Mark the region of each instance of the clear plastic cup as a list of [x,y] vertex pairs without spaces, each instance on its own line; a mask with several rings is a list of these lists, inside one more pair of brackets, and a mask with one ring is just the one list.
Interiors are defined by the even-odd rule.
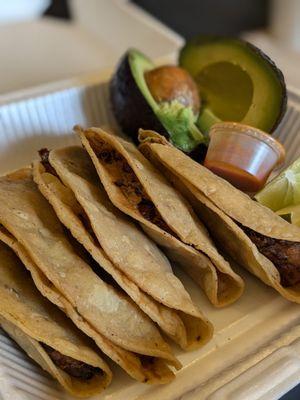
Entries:
[[285,155],[284,147],[276,140],[272,137],[259,129],[239,123],[231,122],[224,122],[213,125],[210,131],[210,142],[204,164],[211,171],[227,180],[235,186],[240,189],[247,192],[255,192],[262,188],[273,169],[284,161]]

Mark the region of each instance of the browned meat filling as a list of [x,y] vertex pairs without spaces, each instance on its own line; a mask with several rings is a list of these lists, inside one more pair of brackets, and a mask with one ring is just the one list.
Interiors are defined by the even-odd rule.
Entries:
[[[46,172],[56,177],[61,181],[54,167],[50,164],[49,159],[49,150],[45,148],[39,149],[39,153],[41,160]],[[78,204],[78,209],[76,214],[84,226],[85,228],[93,239],[96,245],[97,241],[97,240],[92,228],[90,221],[87,215],[79,203]]]
[[49,152],[50,152],[47,148],[43,148],[38,151],[38,152],[41,159],[41,162],[45,169],[45,171],[57,177],[59,177],[58,176],[55,170],[51,165],[49,161]]
[[68,356],[62,354],[56,350],[45,344],[41,343],[42,346],[55,365],[73,377],[78,378],[84,380],[88,380],[92,379],[96,375],[102,374],[102,370],[100,368],[94,367],[81,361],[76,360]]
[[259,251],[275,265],[279,272],[282,286],[286,287],[293,286],[300,282],[300,243],[285,240],[281,240],[268,237],[254,231],[247,227],[242,226],[243,230],[246,234],[257,247]]
[[175,236],[176,235],[165,222],[149,197],[130,166],[124,157],[109,145],[103,142],[98,141],[96,146],[93,141],[93,147],[96,154],[100,161],[105,164],[111,175],[113,176],[115,185],[119,187],[122,192],[134,208],[138,210],[143,217],[156,225],[163,230]]
[[95,245],[97,245],[99,244],[95,234],[94,232],[89,218],[85,211],[83,209],[77,215],[78,219],[79,218],[87,232],[89,233],[93,240]]

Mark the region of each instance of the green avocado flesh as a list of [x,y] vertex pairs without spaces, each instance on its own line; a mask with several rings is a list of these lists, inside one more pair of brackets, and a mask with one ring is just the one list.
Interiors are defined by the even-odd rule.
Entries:
[[155,68],[154,64],[145,56],[137,50],[131,50],[129,54],[129,63],[133,77],[137,86],[158,120],[159,120],[168,133],[170,141],[177,147],[183,151],[190,152],[196,148],[201,143],[207,143],[207,138],[204,136],[196,125],[197,119],[194,114],[191,107],[186,107],[178,101],[174,100],[170,102],[157,103],[153,97],[148,87],[144,76],[145,72]]
[[146,82],[144,77],[144,73],[156,67],[146,56],[145,56],[140,52],[136,50],[131,50],[129,54],[129,62],[132,74],[134,78],[136,84],[146,100],[152,109],[156,107],[156,103],[149,90]]
[[283,76],[281,72],[269,58],[257,48],[239,39],[216,37],[201,37],[187,43],[181,51],[179,61],[180,66],[184,68],[192,75],[198,86],[203,106],[197,124],[202,131],[207,133],[210,127],[219,120],[241,122],[258,128],[267,132],[272,132],[283,117],[286,107],[286,90]]

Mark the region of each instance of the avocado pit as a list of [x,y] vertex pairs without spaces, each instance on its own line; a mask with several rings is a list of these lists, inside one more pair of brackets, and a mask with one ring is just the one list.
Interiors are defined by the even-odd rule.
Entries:
[[197,86],[190,74],[180,67],[165,65],[167,66],[162,66],[146,71],[144,75],[149,90],[152,96],[157,103],[169,102],[169,103],[175,100],[185,107],[191,107],[196,117],[199,113],[200,107],[200,100]]
[[197,91],[197,86],[192,77],[184,69],[173,66],[165,66],[156,68],[150,59],[140,52],[131,48],[122,58],[110,82],[110,94],[112,109],[117,121],[124,132],[136,141],[139,128],[157,131],[163,135],[175,146],[188,154],[201,144],[207,144],[209,138],[205,137],[196,125],[198,119],[200,104],[199,95]]

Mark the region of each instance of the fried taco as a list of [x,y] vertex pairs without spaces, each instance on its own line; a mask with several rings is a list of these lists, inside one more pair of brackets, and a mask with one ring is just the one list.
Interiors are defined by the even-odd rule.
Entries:
[[231,257],[268,285],[273,287],[284,297],[292,301],[300,303],[300,229],[284,220],[269,209],[258,203],[223,179],[217,176],[204,167],[173,147],[163,137],[152,131],[146,131],[140,130],[140,149],[147,158],[161,170],[190,201],[205,223],[211,234]]
[[134,145],[106,132],[99,128],[94,128],[83,130],[77,127],[77,131],[80,135],[83,144],[92,159],[102,183],[112,203],[122,211],[138,221],[151,238],[164,249],[169,258],[178,263],[192,278],[195,282],[201,286],[211,302],[216,306],[225,306],[235,301],[241,296],[244,286],[243,280],[233,271],[229,263],[219,254],[206,229],[199,220],[186,200],[142,154]]
[[28,271],[9,247],[0,241],[0,325],[20,346],[23,350],[45,370],[49,373],[71,394],[78,397],[87,397],[100,392],[108,386],[112,378],[112,374],[109,367],[99,355],[95,344],[79,330],[75,326],[58,308],[54,306],[38,292]]
[[151,240],[126,216],[113,206],[100,182],[95,169],[87,153],[82,147],[73,146],[49,152],[42,151],[42,161],[34,164],[34,178],[40,190],[52,205],[61,221],[70,230],[72,234],[88,251],[99,265],[109,274],[132,299],[164,332],[184,349],[193,349],[201,346],[211,338],[213,329],[211,325],[193,303],[189,295],[180,281],[173,273],[169,261]]
[[168,344],[164,341],[155,325],[130,299],[126,294],[104,282],[78,254],[75,247],[71,243],[51,206],[39,191],[32,178],[32,169],[24,169],[0,178],[0,222],[3,226],[1,236],[21,258],[25,266],[32,272],[32,276],[37,287],[43,295],[62,309],[82,331],[92,338],[103,352],[118,364],[130,375],[141,382],[156,383],[166,383],[175,377],[168,364],[180,368],[180,363],[172,354]]

